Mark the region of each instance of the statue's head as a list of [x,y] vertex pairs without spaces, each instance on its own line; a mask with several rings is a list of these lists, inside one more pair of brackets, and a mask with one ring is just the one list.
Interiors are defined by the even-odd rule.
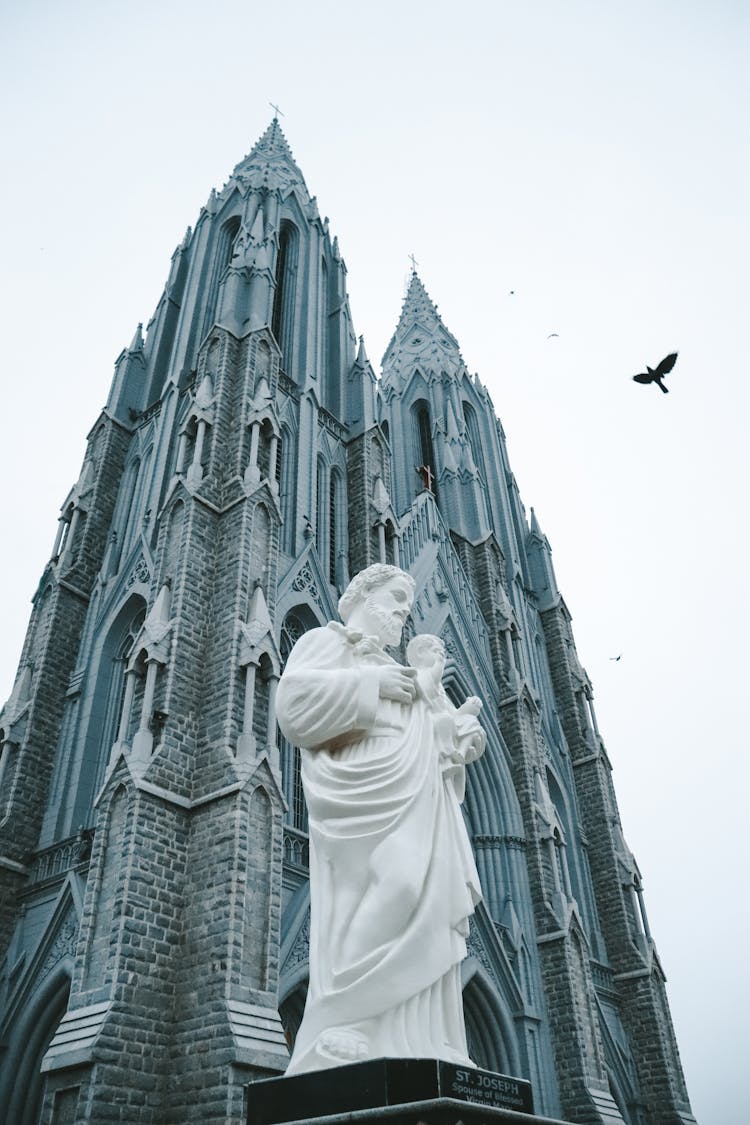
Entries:
[[413,668],[428,668],[438,664],[441,672],[445,662],[445,645],[440,638],[432,634],[419,634],[411,639],[407,647],[407,661]]
[[416,585],[409,574],[395,566],[379,563],[370,566],[356,575],[347,587],[338,604],[339,613],[344,623],[365,633],[376,636],[383,645],[393,646],[399,643],[404,623],[410,611]]

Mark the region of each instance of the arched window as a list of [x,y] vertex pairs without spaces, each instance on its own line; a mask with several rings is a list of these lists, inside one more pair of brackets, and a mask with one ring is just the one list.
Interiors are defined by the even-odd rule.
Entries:
[[68,541],[75,507],[73,503],[70,503],[61,516],[58,530],[57,539],[53,553],[54,560],[61,559],[69,545]]
[[418,463],[416,467],[422,482],[422,487],[432,492],[437,500],[436,467],[432,439],[432,429],[429,405],[425,400],[420,400],[414,404],[412,409],[414,424],[414,435],[415,453]]
[[318,456],[316,464],[316,543],[320,559],[325,559],[325,546],[327,538],[327,516],[328,496],[326,464],[322,456]]
[[150,482],[150,466],[153,450],[150,445],[139,464],[136,460],[133,465],[137,467],[137,474],[133,478],[133,491],[127,511],[125,520],[121,523],[120,548],[120,559],[124,560],[127,552],[137,537],[143,525],[143,520]]
[[113,550],[110,559],[110,574],[116,573],[122,559],[122,551],[128,529],[136,491],[136,485],[140,469],[140,458],[136,457],[128,466],[123,475],[115,508],[115,513],[112,523]]
[[329,580],[333,585],[342,586],[346,580],[346,571],[345,561],[347,546],[345,541],[346,529],[346,510],[343,478],[341,472],[337,468],[331,469],[329,491],[329,522],[328,560]]
[[463,412],[466,430],[474,462],[477,468],[481,470],[481,440],[478,422],[476,414],[472,406],[468,403],[463,401]]
[[233,246],[241,224],[240,216],[233,216],[224,223],[220,229],[216,243],[213,266],[209,288],[209,293],[202,331],[202,338],[206,335],[214,324],[218,295],[219,284],[231,260]]
[[282,426],[279,452],[277,458],[277,465],[279,472],[279,486],[281,513],[283,521],[282,532],[282,541],[283,549],[288,553],[292,553],[294,541],[294,520],[295,510],[296,476],[294,472],[294,452],[290,432],[286,427]]
[[[277,726],[277,737],[279,749],[284,793],[287,803],[286,823],[289,827],[302,832],[308,832],[308,818],[302,785],[300,751],[285,739]],[[308,630],[320,624],[307,606],[301,605],[296,607],[288,613],[282,626],[279,649],[283,668],[294,644]]]
[[[121,609],[101,644],[97,675],[91,694],[83,700],[84,714],[83,721],[86,725],[85,740],[79,780],[76,786],[71,778],[71,785],[75,790],[74,808],[65,807],[60,811],[66,822],[58,825],[58,831],[75,831],[79,825],[88,825],[91,819],[94,799],[102,782],[119,727],[125,692],[125,672],[134,642],[146,617],[146,603],[140,595],[133,595]],[[137,713],[134,705],[133,714]]]
[[297,228],[287,220],[281,222],[275,275],[276,285],[272,316],[272,332],[282,352],[282,364],[285,372],[290,373],[291,368],[295,290],[299,238]]

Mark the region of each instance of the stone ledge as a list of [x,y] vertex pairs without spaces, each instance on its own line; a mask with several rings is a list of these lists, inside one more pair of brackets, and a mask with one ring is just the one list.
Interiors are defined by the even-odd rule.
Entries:
[[412,1103],[333,1114],[317,1118],[306,1117],[285,1123],[288,1125],[349,1125],[360,1121],[364,1125],[375,1125],[381,1121],[390,1125],[461,1125],[467,1123],[474,1125],[571,1125],[567,1122],[513,1110],[488,1107],[447,1098],[438,1098]]

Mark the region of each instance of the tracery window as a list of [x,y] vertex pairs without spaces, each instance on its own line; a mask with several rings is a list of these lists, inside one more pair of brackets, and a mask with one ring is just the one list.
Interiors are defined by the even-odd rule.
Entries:
[[291,365],[291,348],[293,336],[293,318],[295,298],[295,282],[297,266],[299,235],[296,227],[288,219],[281,222],[275,275],[276,285],[272,316],[272,332],[282,352],[282,368],[289,374]]

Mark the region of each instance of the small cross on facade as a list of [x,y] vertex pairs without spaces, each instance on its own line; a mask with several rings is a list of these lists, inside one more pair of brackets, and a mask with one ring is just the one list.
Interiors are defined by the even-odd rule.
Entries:
[[415,274],[418,263],[413,253],[408,256],[412,264],[412,270]]
[[278,117],[279,115],[284,116],[283,112],[280,109],[275,103],[269,101],[269,105],[275,110],[275,116]]
[[434,475],[430,465],[421,465],[416,470],[421,476],[425,489],[435,494],[433,485],[434,479]]

